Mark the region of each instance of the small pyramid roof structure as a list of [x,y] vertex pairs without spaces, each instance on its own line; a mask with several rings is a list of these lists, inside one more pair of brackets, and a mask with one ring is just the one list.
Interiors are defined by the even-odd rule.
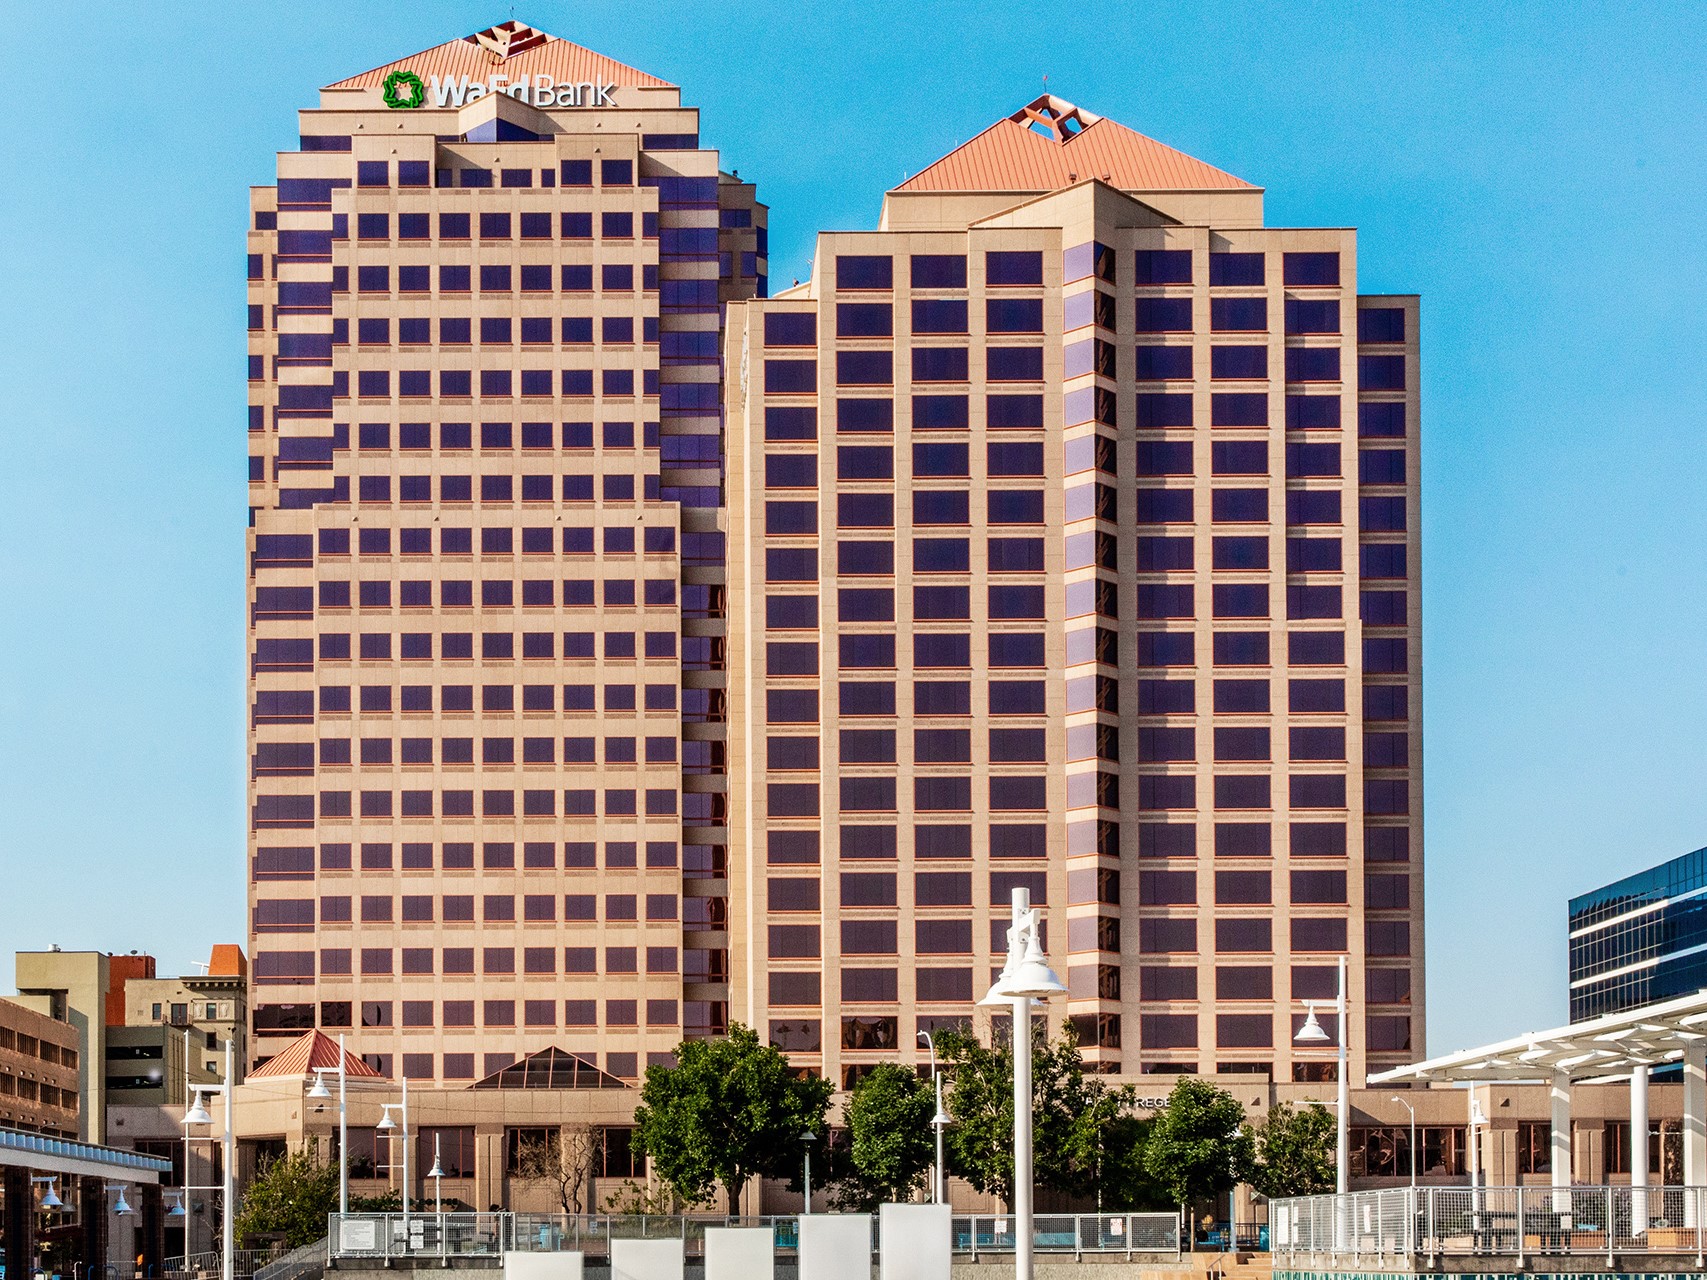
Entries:
[[[339,1064],[340,1051],[337,1043],[316,1030],[305,1033],[248,1075],[248,1079],[270,1078],[309,1077],[317,1070],[336,1070]],[[355,1055],[345,1051],[342,1056],[346,1077],[383,1078],[379,1073]]]
[[604,80],[620,87],[674,88],[670,83],[581,46],[513,20],[388,63],[326,86],[328,90],[378,88],[392,71],[408,70],[422,77],[458,78],[464,76],[481,81],[496,72],[506,75],[512,83],[537,74],[546,74],[556,81],[577,83]]
[[554,1046],[536,1052],[493,1073],[469,1086],[477,1090],[504,1089],[618,1089],[628,1087],[625,1081],[598,1068],[594,1062],[585,1056],[573,1054]]
[[1047,93],[1009,117],[1002,119],[895,188],[900,193],[1051,192],[1088,179],[1099,179],[1122,191],[1258,190],[1255,185],[1104,117],[1098,116]]

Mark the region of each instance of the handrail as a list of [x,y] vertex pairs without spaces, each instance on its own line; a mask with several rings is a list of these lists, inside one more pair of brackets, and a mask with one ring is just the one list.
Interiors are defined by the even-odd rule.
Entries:
[[323,1273],[327,1262],[329,1241],[323,1238],[277,1256],[255,1270],[254,1280],[296,1280],[311,1273]]
[[1692,1256],[1700,1266],[1707,1247],[1707,1186],[1564,1186],[1480,1187],[1436,1186],[1394,1188],[1273,1200],[1269,1204],[1270,1245],[1276,1256],[1364,1260],[1410,1257],[1471,1256],[1514,1258],[1521,1266],[1526,1258],[1581,1255],[1611,1261],[1619,1255]]

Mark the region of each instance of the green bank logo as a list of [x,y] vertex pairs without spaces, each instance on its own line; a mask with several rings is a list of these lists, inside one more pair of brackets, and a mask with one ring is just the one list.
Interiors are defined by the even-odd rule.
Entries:
[[427,80],[410,70],[397,70],[388,74],[383,81],[382,94],[385,106],[395,109],[417,109],[430,104],[438,108],[461,108],[486,96],[502,94],[539,108],[559,107],[615,107],[617,84],[600,79],[588,82],[559,81],[547,74],[537,74],[516,79],[501,74],[490,76],[486,82],[474,81],[466,74],[456,77],[429,76]]
[[415,109],[425,105],[427,98],[426,85],[420,77],[411,71],[399,70],[388,74],[383,83],[383,101],[387,107],[395,109]]

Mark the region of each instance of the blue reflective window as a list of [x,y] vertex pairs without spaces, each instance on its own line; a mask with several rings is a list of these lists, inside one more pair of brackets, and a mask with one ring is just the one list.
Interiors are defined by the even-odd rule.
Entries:
[[1138,250],[1135,255],[1134,285],[1146,285],[1190,284],[1192,279],[1192,255],[1190,250],[1180,249],[1176,250]]
[[1265,282],[1265,258],[1262,252],[1227,252],[1209,254],[1210,281],[1211,287],[1252,286],[1262,286]]

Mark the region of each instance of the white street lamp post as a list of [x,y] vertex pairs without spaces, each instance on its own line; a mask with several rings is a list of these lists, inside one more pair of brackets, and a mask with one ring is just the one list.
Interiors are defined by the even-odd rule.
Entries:
[[1409,1162],[1410,1188],[1413,1193],[1413,1206],[1417,1182],[1416,1116],[1414,1106],[1400,1096],[1394,1095],[1391,1100],[1405,1107],[1410,1116],[1410,1157]]
[[937,1062],[933,1034],[922,1030],[917,1033],[917,1037],[925,1042],[930,1054],[931,1073],[934,1087],[936,1107],[932,1122],[935,1133],[935,1162],[933,1203],[945,1204],[944,1128],[950,1122],[943,1105],[942,1084]]
[[434,1132],[434,1159],[432,1167],[427,1176],[435,1182],[435,1214],[442,1215],[442,1183],[443,1173],[440,1151],[440,1133]]
[[[347,1099],[347,1085],[344,1061],[344,1039],[342,1034],[339,1039],[339,1061],[336,1069],[338,1077],[339,1130],[338,1141],[339,1185],[339,1211],[341,1216],[348,1213]],[[313,1099],[325,1099],[331,1096],[325,1082],[325,1074],[334,1068],[317,1067],[312,1069],[315,1079],[306,1096]]]
[[1028,888],[1015,888],[1012,892],[1012,921],[1008,933],[1008,953],[1003,969],[981,1004],[988,1006],[1011,1005],[1013,1012],[1015,1148],[1013,1209],[1015,1221],[1015,1280],[1033,1280],[1033,1159],[1031,1002],[1066,992],[1066,987],[1048,965],[1042,951],[1040,914],[1030,906]]
[[341,1218],[348,1214],[349,1166],[347,1139],[347,1116],[346,1095],[347,1085],[345,1035],[339,1034],[339,1049],[338,1073],[339,1085],[339,1122],[340,1200],[339,1205]]
[[[811,1145],[816,1139],[817,1135],[811,1130],[805,1130],[801,1136],[804,1152],[803,1187],[803,1214],[810,1214],[811,1210]],[[735,1206],[731,1206],[731,1212],[738,1212]]]
[[[405,1239],[408,1233],[410,1205],[409,1148],[411,1137],[408,1109],[408,1077],[404,1076],[402,1082],[402,1097],[400,1108],[402,1119],[401,1129],[402,1147],[401,1173],[402,1183],[402,1220]],[[382,1117],[375,1129],[389,1133],[398,1128],[397,1123],[390,1118],[394,1104],[387,1103],[382,1106]]]
[[[1349,1144],[1347,991],[1346,957],[1341,955],[1338,964],[1338,991],[1335,1004],[1337,1021],[1337,1089],[1336,1192],[1343,1196],[1348,1190]],[[1314,1002],[1306,1002],[1307,1019],[1295,1036],[1295,1042],[1302,1044],[1326,1042],[1328,1036],[1316,1017]]]
[[[203,1094],[222,1094],[224,1103],[222,1147],[222,1174],[220,1187],[185,1187],[184,1191],[221,1191],[222,1280],[235,1280],[233,1224],[235,1176],[234,1163],[234,1131],[232,1114],[234,1086],[233,1039],[227,1036],[225,1048],[225,1071],[222,1085],[193,1085],[194,1098],[182,1121],[186,1131],[186,1180],[188,1176],[188,1159],[189,1127],[212,1124],[212,1119],[203,1102]],[[188,1047],[188,1036],[186,1032],[186,1051]],[[186,1057],[186,1076],[188,1072],[188,1061]]]

